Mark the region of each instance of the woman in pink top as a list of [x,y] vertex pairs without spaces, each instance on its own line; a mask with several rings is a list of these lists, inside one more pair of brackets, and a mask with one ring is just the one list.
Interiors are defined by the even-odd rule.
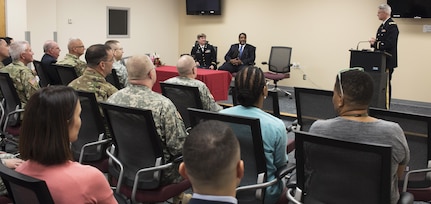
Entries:
[[32,95],[25,108],[24,117],[21,128],[19,151],[22,159],[27,160],[17,168],[16,171],[43,180],[45,180],[55,203],[117,203],[113,195],[113,192],[103,174],[95,168],[87,165],[82,165],[73,161],[69,143],[76,141],[81,124],[80,114],[81,108],[77,95],[72,88],[63,86],[51,86],[42,89]]

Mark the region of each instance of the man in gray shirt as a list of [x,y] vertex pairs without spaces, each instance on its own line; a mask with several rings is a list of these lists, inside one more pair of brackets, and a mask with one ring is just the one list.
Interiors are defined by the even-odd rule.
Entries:
[[398,180],[403,174],[406,165],[409,161],[410,155],[406,139],[402,129],[397,123],[386,121],[368,116],[368,108],[373,95],[373,81],[370,75],[359,69],[355,69],[344,70],[339,73],[334,87],[333,100],[334,107],[339,116],[335,118],[326,120],[318,120],[310,127],[310,132],[330,136],[334,138],[355,142],[367,142],[390,145],[392,146],[391,187],[391,203],[396,204],[399,198],[398,184]]

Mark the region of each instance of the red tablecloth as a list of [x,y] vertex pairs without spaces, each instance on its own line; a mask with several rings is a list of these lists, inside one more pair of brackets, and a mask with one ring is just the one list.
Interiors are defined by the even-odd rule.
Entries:
[[[197,79],[205,83],[214,97],[216,101],[224,100],[228,100],[228,94],[230,83],[232,79],[232,75],[227,71],[215,70],[202,69],[198,68],[197,75],[196,79]],[[161,93],[160,82],[176,76],[178,76],[177,70],[175,66],[161,66],[156,68],[157,78],[156,82],[153,87],[153,91]]]

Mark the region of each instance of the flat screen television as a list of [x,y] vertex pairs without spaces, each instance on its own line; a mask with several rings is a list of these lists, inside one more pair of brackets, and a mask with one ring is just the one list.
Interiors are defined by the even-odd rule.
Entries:
[[392,10],[392,17],[397,18],[431,18],[431,0],[387,0],[387,4],[391,6]]
[[186,7],[187,15],[221,15],[221,0],[186,0]]

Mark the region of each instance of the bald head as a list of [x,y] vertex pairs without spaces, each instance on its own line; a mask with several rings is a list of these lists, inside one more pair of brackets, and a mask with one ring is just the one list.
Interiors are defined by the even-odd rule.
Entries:
[[189,55],[185,55],[181,56],[177,63],[177,70],[180,76],[185,76],[192,75],[194,67],[196,67],[196,64],[193,58]]
[[144,55],[140,55],[138,56],[133,56],[127,60],[126,66],[129,80],[140,80],[145,79],[149,76],[148,75],[153,68],[155,68],[151,60],[148,56]]

